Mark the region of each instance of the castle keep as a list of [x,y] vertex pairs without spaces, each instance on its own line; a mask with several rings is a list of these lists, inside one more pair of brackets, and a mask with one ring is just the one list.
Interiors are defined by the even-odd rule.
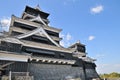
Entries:
[[33,7],[26,6],[21,18],[12,15],[11,19],[10,28],[8,35],[0,37],[0,76],[2,80],[5,80],[5,78],[9,78],[9,80],[100,80],[100,79],[95,69],[96,67],[95,63],[94,62],[95,60],[91,58],[86,56],[86,50],[85,45],[79,42],[77,42],[69,47],[65,48],[60,45],[60,40],[63,39],[59,37],[59,33],[61,32],[61,29],[59,29],[52,27],[48,25],[50,21],[49,20],[48,18],[49,14],[43,11],[37,6],[36,8],[31,8]]

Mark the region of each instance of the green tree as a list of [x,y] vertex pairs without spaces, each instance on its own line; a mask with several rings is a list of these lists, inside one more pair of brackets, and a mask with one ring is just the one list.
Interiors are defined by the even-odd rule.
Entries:
[[120,73],[114,72],[113,72],[109,74],[100,74],[100,77],[103,78],[120,78]]

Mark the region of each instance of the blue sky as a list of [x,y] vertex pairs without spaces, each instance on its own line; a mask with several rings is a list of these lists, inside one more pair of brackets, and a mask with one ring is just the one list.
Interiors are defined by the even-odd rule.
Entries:
[[120,36],[119,38],[120,30],[120,4],[119,6],[120,0],[1,0],[0,3],[0,18],[1,22],[5,25],[9,23],[11,15],[13,14],[19,17],[21,17],[22,13],[23,12],[26,5],[28,5],[32,7],[34,7],[38,4],[39,4],[42,10],[47,12],[50,13],[49,19],[50,21],[50,25],[54,27],[63,29],[63,30],[60,35],[63,37],[63,41],[60,43],[66,47],[73,43],[74,43],[79,40],[80,40],[80,42],[86,45],[88,56],[92,57],[97,59],[96,63],[97,65],[97,71],[100,73],[119,72],[120,72],[120,60],[119,55],[120,57],[120,50],[119,52],[120,46]]

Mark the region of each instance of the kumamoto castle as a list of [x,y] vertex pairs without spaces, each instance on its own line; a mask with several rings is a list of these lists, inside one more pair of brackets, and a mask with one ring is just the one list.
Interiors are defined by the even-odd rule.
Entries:
[[96,71],[96,64],[94,63],[95,59],[93,59],[87,56],[85,45],[79,42],[77,42],[67,48],[65,48],[60,45],[60,41],[63,39],[58,36],[61,31],[62,30],[48,25],[50,21],[49,20],[48,18],[49,14],[41,10],[38,6],[34,8],[27,6],[26,5],[25,9],[20,18],[13,15],[12,15],[11,19],[9,32],[7,34],[0,36],[0,80],[100,80],[100,78]]

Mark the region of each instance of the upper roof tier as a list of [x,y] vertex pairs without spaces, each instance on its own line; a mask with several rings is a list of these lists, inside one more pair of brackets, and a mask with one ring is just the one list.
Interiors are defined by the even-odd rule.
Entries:
[[[36,16],[41,15],[43,17],[41,18],[47,19],[47,18],[49,15],[49,13],[44,12],[37,8],[33,8],[28,6],[27,5],[24,11],[26,13]],[[24,17],[24,13],[23,12],[22,19]]]
[[[41,24],[40,24],[26,20],[19,18],[13,15],[12,14],[11,21],[10,27],[11,25],[11,27],[15,25],[14,24],[15,22],[24,24],[28,25],[32,27],[38,28]],[[53,27],[49,26],[49,27],[42,25],[45,27],[42,27],[46,30],[47,30],[59,33],[59,31],[60,33],[62,29],[60,29]]]

